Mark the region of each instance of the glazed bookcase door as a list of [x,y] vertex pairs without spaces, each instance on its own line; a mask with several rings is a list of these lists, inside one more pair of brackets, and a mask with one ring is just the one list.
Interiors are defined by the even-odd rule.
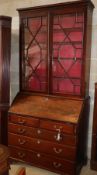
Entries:
[[22,80],[21,78],[22,84],[22,90],[32,91],[39,92],[46,92],[47,88],[47,81],[48,73],[47,68],[48,50],[48,38],[47,31],[48,33],[47,22],[47,16],[36,16],[34,17],[24,18],[22,21],[23,25],[22,38],[23,43],[22,44],[22,60],[23,58],[22,65]]
[[82,74],[83,54],[83,45],[84,25],[84,17],[83,13],[66,13],[68,14],[63,14],[53,15],[53,42],[52,61],[52,93],[67,94],[77,95],[81,95],[82,81]]

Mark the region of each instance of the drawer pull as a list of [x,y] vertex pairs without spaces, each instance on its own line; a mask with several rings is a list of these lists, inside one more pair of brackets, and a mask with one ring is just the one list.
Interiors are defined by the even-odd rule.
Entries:
[[39,145],[41,143],[39,139],[37,142]]
[[18,141],[20,145],[23,145],[27,142],[24,140],[18,139]]
[[26,154],[24,153],[18,152],[18,156],[21,158],[24,158]]
[[54,125],[54,128],[58,131],[62,129],[63,127],[64,126],[60,126]]
[[41,135],[42,131],[38,129],[37,132],[39,135],[40,133]]
[[59,168],[63,165],[61,163],[53,162],[53,166],[56,168]]
[[22,134],[25,133],[26,130],[22,128],[18,128],[18,133]]
[[61,141],[62,140],[61,131],[60,129],[57,129],[58,132],[56,136],[55,137],[56,141]]
[[62,149],[57,149],[54,147],[53,149],[56,154],[60,154],[62,151]]
[[18,121],[19,124],[25,124],[26,121],[19,118]]
[[41,155],[38,153],[37,156],[39,159]]

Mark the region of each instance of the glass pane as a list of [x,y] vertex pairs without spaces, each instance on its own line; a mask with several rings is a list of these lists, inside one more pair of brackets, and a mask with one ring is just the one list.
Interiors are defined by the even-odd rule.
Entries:
[[67,94],[80,95],[81,93],[81,80],[82,72],[83,52],[83,33],[84,29],[83,27],[84,17],[82,13],[72,13],[74,14],[55,15],[53,18],[53,48],[52,67],[52,80],[53,84],[52,85],[52,92],[55,93],[62,93]]
[[41,17],[37,17],[31,18],[26,19],[26,23],[24,19],[24,51],[23,49],[24,59],[23,66],[24,74],[23,83],[22,81],[23,87],[21,87],[25,90],[44,92],[46,91],[47,87],[47,76],[48,78],[47,71],[47,52],[48,54],[47,45],[48,40],[47,35],[47,17],[45,16]]

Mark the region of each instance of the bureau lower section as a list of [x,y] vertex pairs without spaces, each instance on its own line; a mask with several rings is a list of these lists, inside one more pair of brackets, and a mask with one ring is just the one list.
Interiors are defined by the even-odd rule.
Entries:
[[9,146],[11,154],[11,158],[17,160],[26,162],[42,168],[43,168],[56,172],[60,174],[73,175],[75,175],[76,167],[76,157],[77,151],[76,147],[77,143],[76,134],[76,125],[75,125],[68,123],[50,120],[31,117],[29,116],[27,117],[19,115],[15,115],[11,114],[10,116],[9,114],[8,132],[9,130],[8,138]]

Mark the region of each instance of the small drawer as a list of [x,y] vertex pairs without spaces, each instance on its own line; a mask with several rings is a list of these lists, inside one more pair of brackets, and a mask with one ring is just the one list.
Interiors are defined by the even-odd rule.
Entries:
[[22,135],[34,138],[37,138],[45,140],[52,141],[58,143],[72,146],[76,146],[76,136],[72,135],[67,134],[69,135],[67,135],[62,133],[60,133],[57,131],[50,131],[46,129],[37,128],[25,126],[11,123],[9,123],[8,126],[8,131],[11,133]]
[[[16,134],[25,135],[25,136],[28,135],[28,129],[29,127],[22,125],[15,124],[11,123],[8,123],[8,132]],[[31,128],[31,127],[30,126],[30,128]],[[31,132],[31,131],[30,130],[30,132]]]
[[8,123],[8,132],[11,133],[15,134],[22,135],[30,137],[33,137],[31,138],[35,137],[35,138],[40,136],[41,134],[40,130],[37,128],[27,126],[15,124],[13,123]]
[[76,126],[75,125],[70,123],[67,123],[63,122],[65,123],[62,122],[48,121],[41,120],[40,123],[40,127],[43,128],[50,130],[59,131],[63,132],[67,134],[76,134]]
[[28,162],[28,158],[29,160],[28,155],[27,150],[26,150],[19,148],[11,146],[9,146],[10,154],[10,158],[12,158],[24,161]]
[[9,117],[9,121],[12,123],[16,123],[22,125],[31,126],[38,127],[39,125],[39,119],[31,117],[25,116],[26,117],[19,115],[14,115],[10,114]]
[[38,151],[49,154],[54,155],[54,156],[63,158],[73,161],[75,161],[76,157],[76,147],[65,146],[63,145],[51,142],[42,140],[40,139],[30,138],[23,136],[18,135],[10,133],[9,134],[9,140],[8,138],[9,145],[12,145],[21,147],[25,149],[28,149],[34,151]]

